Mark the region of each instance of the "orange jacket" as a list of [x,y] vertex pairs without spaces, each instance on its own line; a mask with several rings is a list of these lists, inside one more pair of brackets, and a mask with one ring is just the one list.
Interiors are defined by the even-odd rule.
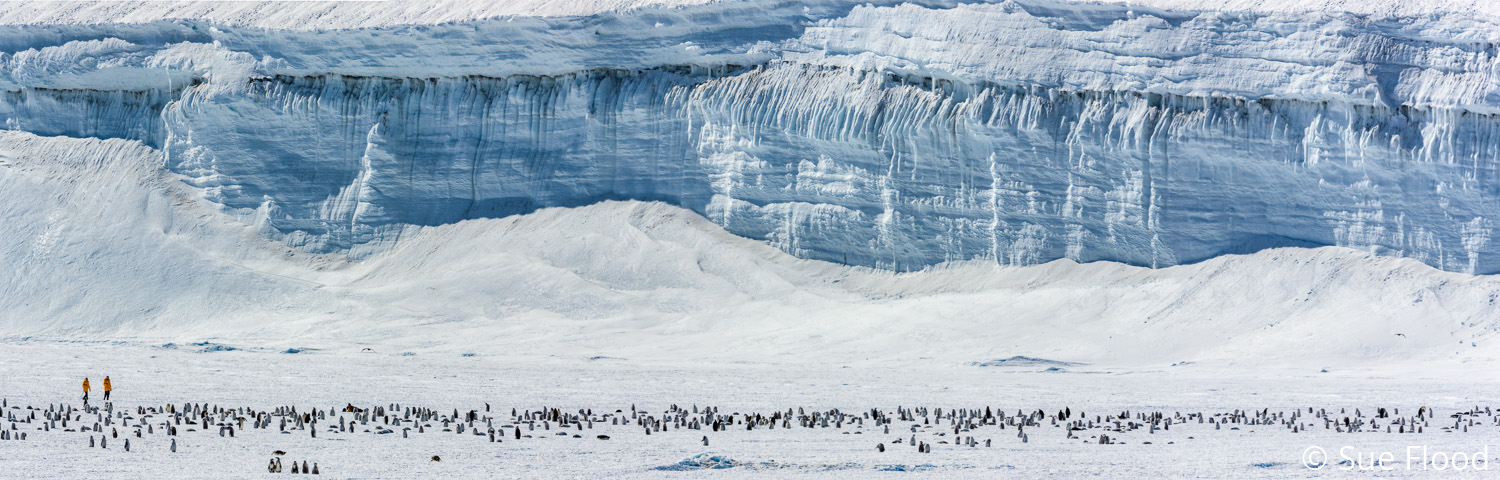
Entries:
[[82,386],[84,392],[89,392],[90,390],[90,385],[88,379],[84,379]]
[[112,390],[110,379],[111,378],[107,377],[103,380],[103,387],[106,392],[108,392]]

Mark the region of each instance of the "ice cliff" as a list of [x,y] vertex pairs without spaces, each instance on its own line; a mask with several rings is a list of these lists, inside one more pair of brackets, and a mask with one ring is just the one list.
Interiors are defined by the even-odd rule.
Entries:
[[[731,1],[689,3],[619,2],[599,11],[557,10],[566,16],[517,15],[528,11],[437,15],[400,1],[385,9],[251,4],[205,13],[167,3],[106,3],[104,16],[87,21],[51,2],[0,8],[0,114],[7,128],[41,135],[136,140],[160,157],[160,167],[259,232],[308,253],[379,255],[417,228],[615,199],[660,200],[695,210],[728,230],[802,257],[900,270],[971,258],[1020,265],[1065,258],[1160,267],[1273,247],[1340,245],[1470,273],[1500,273],[1500,243],[1489,240],[1500,213],[1500,25],[1491,8],[1287,10],[1256,1],[1222,12],[1186,0],[1092,3],[1051,0],[1019,0],[975,5],[943,1],[854,3]],[[524,3],[543,12],[558,2]]]

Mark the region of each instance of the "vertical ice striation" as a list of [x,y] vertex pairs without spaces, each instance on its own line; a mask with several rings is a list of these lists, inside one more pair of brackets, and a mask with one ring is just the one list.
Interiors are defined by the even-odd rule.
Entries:
[[[698,167],[681,162],[693,151],[683,135],[686,120],[668,112],[663,102],[671,87],[690,81],[691,75],[665,68],[640,72],[600,70],[556,77],[536,76],[433,78],[426,79],[339,76],[254,78],[245,96],[187,95],[168,110],[183,117],[193,133],[174,132],[173,143],[164,146],[173,162],[167,167],[184,174],[188,183],[210,189],[215,200],[232,209],[254,208],[266,195],[275,199],[282,217],[268,220],[281,233],[303,232],[296,245],[314,251],[346,251],[358,245],[388,243],[404,225],[439,225],[467,218],[502,216],[549,206],[577,206],[608,198],[644,198],[681,202],[685,199],[707,200],[708,184],[685,181],[698,175]],[[233,178],[231,189],[220,185]]]
[[1453,15],[1401,18],[1325,13],[1180,12],[1038,0],[978,5],[898,5],[734,3],[562,19],[479,20],[438,25],[297,32],[172,22],[126,26],[73,26],[43,35],[17,27],[0,31],[6,75],[0,105],[7,127],[48,135],[135,139],[161,149],[165,168],[265,233],[300,249],[364,257],[385,251],[411,228],[615,199],[661,200],[692,209],[739,235],[760,239],[797,256],[898,270],[978,258],[1019,266],[1063,258],[1160,267],[1273,247],[1336,245],[1417,259],[1448,271],[1500,272],[1491,219],[1500,204],[1500,36],[1489,22]]
[[[1277,246],[1341,245],[1424,258],[1450,269],[1467,269],[1467,265],[1443,264],[1430,243],[1395,236],[1383,211],[1423,220],[1424,232],[1444,231],[1455,245],[1487,227],[1467,225],[1494,200],[1494,165],[1434,160],[1423,147],[1392,143],[1422,127],[1485,131],[1500,125],[1490,116],[1433,117],[1413,109],[1294,100],[1252,100],[1133,92],[1070,90],[878,75],[865,70],[785,63],[699,85],[685,104],[702,123],[761,132],[759,141],[741,149],[759,159],[757,179],[787,177],[804,158],[795,152],[816,152],[875,178],[835,199],[813,197],[816,201],[867,210],[876,223],[868,232],[871,258],[863,262],[893,269],[945,261],[944,252],[967,251],[969,258],[988,255],[1005,264],[1030,264],[1058,258],[1105,260],[1160,266]],[[756,185],[721,186],[749,205],[771,205],[785,200],[787,185],[762,182]],[[804,241],[802,246],[821,258],[839,258],[848,244],[841,240],[821,246]],[[1466,157],[1483,158],[1494,145],[1455,143],[1448,147]],[[1443,188],[1436,178],[1470,182],[1471,186]],[[747,208],[741,216],[775,215]],[[1487,271],[1480,255],[1475,271]],[[789,85],[819,85],[809,91]],[[899,235],[902,246],[886,245]],[[1346,144],[1344,137],[1367,139]],[[845,229],[863,230],[851,221]]]

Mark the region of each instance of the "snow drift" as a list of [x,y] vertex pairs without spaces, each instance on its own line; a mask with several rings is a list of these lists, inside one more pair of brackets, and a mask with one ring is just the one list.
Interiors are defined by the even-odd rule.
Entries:
[[94,338],[184,345],[206,340],[232,348],[295,349],[373,346],[382,351],[482,351],[535,356],[566,354],[644,360],[884,362],[927,358],[959,365],[1020,356],[1090,364],[1163,365],[1185,361],[1339,365],[1348,362],[1456,359],[1492,361],[1499,279],[1436,271],[1410,259],[1382,258],[1344,248],[1280,249],[1214,258],[1194,265],[1152,269],[1107,262],[1079,264],[1066,259],[1022,268],[975,261],[904,274],[795,258],[771,246],[733,235],[698,214],[662,203],[611,202],[409,229],[389,252],[358,263],[339,255],[310,255],[265,238],[159,168],[160,153],[135,141],[61,138],[10,132],[0,136],[0,208],[10,233],[0,238],[0,256],[8,263],[0,305],[0,335],[10,338]]

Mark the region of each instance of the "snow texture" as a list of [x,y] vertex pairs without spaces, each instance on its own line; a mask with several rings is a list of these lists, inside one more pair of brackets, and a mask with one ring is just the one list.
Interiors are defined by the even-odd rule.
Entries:
[[[29,433],[27,440],[5,440],[5,465],[36,479],[117,478],[240,478],[264,476],[271,457],[318,462],[323,478],[657,478],[686,475],[717,478],[1161,478],[1289,479],[1345,474],[1338,446],[1350,445],[1362,452],[1393,452],[1396,458],[1381,478],[1488,478],[1492,471],[1437,469],[1421,460],[1407,464],[1407,445],[1426,446],[1429,452],[1476,452],[1488,445],[1490,470],[1500,432],[1487,421],[1448,431],[1477,405],[1493,408],[1489,366],[1453,364],[1438,368],[1378,366],[1319,373],[1316,369],[1276,369],[1250,363],[1230,368],[1201,366],[1064,373],[937,365],[907,358],[885,358],[875,365],[738,363],[714,365],[685,361],[660,366],[586,360],[586,350],[530,359],[500,352],[470,357],[439,353],[401,355],[398,350],[348,348],[295,355],[253,350],[213,352],[111,343],[4,342],[0,360],[9,434]],[[720,431],[665,428],[647,436],[638,424],[613,425],[607,420],[582,427],[506,421],[512,408],[538,416],[543,408],[629,416],[633,407],[660,419],[673,405],[683,409],[715,407],[723,414],[838,411],[858,415],[871,409],[990,409],[1007,413],[1070,410],[1077,418],[1100,419],[1121,413],[1206,414],[1222,420],[1235,413],[1300,411],[1303,430],[1292,434],[1284,424],[1174,422],[1169,429],[1125,426],[1106,433],[1116,444],[1097,445],[1098,429],[1066,433],[1067,423],[1043,420],[1024,429],[1029,438],[1024,444],[1015,427],[979,426],[954,433],[952,421],[895,421],[888,432],[867,422],[822,428],[734,426]],[[461,434],[434,420],[406,434],[375,415],[353,432],[338,432],[338,411],[302,429],[291,420],[282,434],[276,417],[265,429],[216,419],[205,430],[187,418],[169,437],[161,414],[141,415],[137,407],[160,408],[168,402],[182,413],[189,403],[201,408],[321,410],[384,406],[399,419],[407,407],[494,416],[497,433],[515,432],[507,425],[520,425],[526,437],[489,440],[469,429]],[[71,421],[38,431],[44,411],[29,421],[28,408],[78,407],[78,380],[112,375],[114,420],[93,431],[96,414],[78,411]],[[1337,418],[1394,409],[1407,419],[1426,406],[1429,421],[1423,433],[1378,433],[1371,427],[1354,434],[1332,428],[1307,407]],[[1330,457],[1322,470],[1308,470],[1301,455],[1311,445],[1327,449]],[[728,468],[682,474],[668,470],[732,465]],[[931,453],[917,453],[911,439],[933,446]],[[225,422],[235,425],[234,437],[218,436]],[[142,436],[132,434],[142,422],[155,427]],[[956,437],[980,440],[976,447],[958,445]],[[101,437],[108,437],[107,449],[88,445]],[[1395,419],[1379,419],[1381,430]],[[642,351],[658,347],[643,341]]]
[[160,153],[136,141],[39,137],[23,132],[0,132],[0,210],[10,233],[0,237],[6,292],[0,299],[0,336],[8,338],[106,338],[207,352],[246,348],[314,352],[367,344],[386,352],[494,352],[542,357],[573,351],[601,362],[767,359],[821,363],[921,357],[948,364],[1081,368],[1254,360],[1257,365],[1342,365],[1400,361],[1493,362],[1500,279],[1437,271],[1410,259],[1383,258],[1344,248],[1281,249],[1218,257],[1193,265],[1151,269],[1108,262],[1081,264],[1066,259],[1028,267],[1001,266],[983,259],[918,272],[900,273],[794,258],[770,245],[733,235],[700,215],[662,203],[609,201],[576,208],[545,208],[526,214],[407,229],[392,250],[357,263],[337,254],[307,254],[264,237],[265,224],[244,224],[159,167]]

